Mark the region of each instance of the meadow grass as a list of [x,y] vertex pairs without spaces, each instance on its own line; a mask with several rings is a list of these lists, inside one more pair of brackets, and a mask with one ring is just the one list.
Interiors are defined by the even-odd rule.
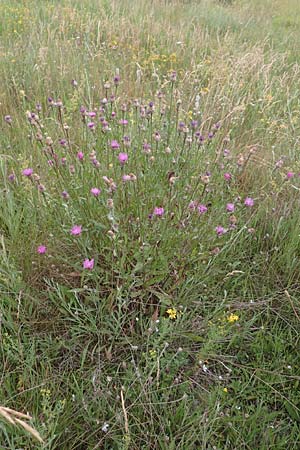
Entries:
[[300,164],[298,155],[300,123],[299,71],[300,6],[297,0],[175,1],[121,0],[10,1],[0,3],[0,146],[1,150],[0,245],[0,448],[69,450],[116,449],[218,449],[298,449],[300,444],[299,277],[300,218],[299,214]]

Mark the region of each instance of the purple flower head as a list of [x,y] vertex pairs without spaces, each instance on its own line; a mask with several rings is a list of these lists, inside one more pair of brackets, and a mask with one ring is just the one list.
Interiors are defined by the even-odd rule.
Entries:
[[101,192],[101,189],[94,187],[95,188],[91,188],[90,192],[94,197],[98,197]]
[[198,126],[198,121],[196,120],[192,120],[191,123],[191,127],[192,129],[196,129]]
[[127,162],[128,158],[128,155],[125,153],[119,153],[118,158],[120,163],[123,165]]
[[60,145],[65,146],[67,145],[67,140],[63,138],[64,139],[60,139],[59,141]]
[[120,81],[120,76],[119,75],[115,75],[113,79],[113,81],[116,87],[117,85],[118,87],[118,85]]
[[123,175],[122,178],[123,182],[131,181],[131,176],[129,175]]
[[37,252],[40,254],[45,254],[47,250],[47,247],[44,245],[40,245],[39,247],[38,245]]
[[96,112],[94,111],[90,111],[89,113],[88,111],[88,116],[91,118],[95,118],[96,116]]
[[254,205],[254,201],[251,197],[247,197],[244,202],[244,205],[248,207],[252,207]]
[[226,210],[229,212],[234,212],[235,210],[235,205],[232,203],[228,203],[226,206]]
[[31,168],[27,168],[22,171],[22,175],[23,175],[27,177],[31,177],[33,173],[33,169]]
[[129,147],[130,147],[131,142],[130,137],[125,135],[125,137],[124,135],[122,141],[124,145],[124,146]]
[[37,103],[36,105],[36,109],[39,113],[42,109],[42,107],[40,103]]
[[63,191],[62,194],[61,194],[64,199],[68,199],[69,197],[69,195],[67,191]]
[[209,132],[208,137],[210,139],[212,139],[214,137],[214,133],[213,132]]
[[170,75],[170,78],[171,82],[175,82],[177,78],[177,73],[176,71],[172,71]]
[[288,171],[286,175],[287,179],[289,179],[293,178],[295,174],[293,172],[289,171],[289,173]]
[[83,268],[88,270],[92,270],[94,267],[94,258],[93,258],[90,260],[86,258],[83,262]]
[[143,148],[144,152],[148,154],[151,153],[151,145],[149,143],[145,142],[143,145]]
[[230,181],[232,177],[233,176],[229,173],[224,173],[224,178],[226,181]]
[[179,131],[183,131],[185,127],[185,123],[181,121],[178,123],[178,127]]
[[283,159],[280,159],[276,162],[275,167],[277,168],[281,168],[282,167],[284,163]]
[[89,129],[94,130],[95,128],[95,123],[93,122],[88,122],[87,126],[88,126]]
[[128,120],[124,119],[121,119],[119,122],[120,125],[124,126],[128,124]]
[[230,152],[230,150],[228,149],[224,149],[223,153],[224,157],[229,156]]
[[85,115],[86,111],[86,109],[83,105],[81,106],[80,107],[80,113],[83,115]]
[[118,141],[116,140],[112,140],[111,143],[111,148],[114,150],[116,150],[120,148],[120,145]]
[[77,154],[77,158],[81,161],[84,159],[84,155],[83,152],[79,151]]
[[10,115],[5,115],[4,119],[6,123],[11,124],[12,123],[12,119]]
[[78,85],[78,82],[74,79],[71,80],[71,84],[74,88],[75,87]]
[[46,189],[44,185],[42,184],[38,184],[38,186],[37,187],[40,192],[44,192]]
[[189,204],[189,209],[194,210],[197,208],[198,204],[198,202],[196,201],[191,201]]
[[198,210],[199,214],[203,214],[207,212],[208,210],[208,208],[203,204],[199,204],[198,206]]
[[164,211],[165,212],[163,207],[155,207],[153,213],[155,216],[159,216],[160,217],[164,215]]
[[14,182],[16,177],[15,178],[15,174],[12,173],[8,175],[8,179],[10,182]]
[[218,236],[220,236],[226,233],[226,230],[221,226],[217,226],[215,229],[216,232]]
[[54,104],[54,99],[52,97],[48,97],[48,99],[47,99],[49,104],[52,105]]
[[71,230],[70,233],[75,236],[80,235],[82,232],[82,226],[80,225],[74,225]]

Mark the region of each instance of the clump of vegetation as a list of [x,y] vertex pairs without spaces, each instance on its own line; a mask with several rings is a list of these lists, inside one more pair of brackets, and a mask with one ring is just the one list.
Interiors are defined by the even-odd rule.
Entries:
[[212,1],[166,4],[159,2],[62,1],[45,4],[30,0],[21,5],[17,0],[1,6],[1,76],[4,88],[0,104],[1,121],[0,278],[0,334],[1,344],[0,435],[3,448],[84,449],[173,449],[298,448],[300,408],[297,392],[300,373],[297,346],[299,335],[299,208],[300,169],[297,151],[299,127],[298,65],[295,60],[296,46],[286,46],[288,32],[276,14],[289,13],[293,1],[275,4],[273,16],[266,5],[238,1],[223,6]]

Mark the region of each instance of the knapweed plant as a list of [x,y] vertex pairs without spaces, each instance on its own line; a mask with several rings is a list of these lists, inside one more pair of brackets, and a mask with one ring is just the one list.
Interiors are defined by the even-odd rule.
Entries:
[[299,383],[299,283],[300,229],[299,208],[300,170],[298,151],[300,125],[297,52],[298,30],[296,12],[285,17],[283,2],[251,2],[189,1],[106,0],[47,2],[13,0],[0,6],[0,39],[0,74],[4,90],[0,94],[0,180],[0,405],[0,449],[97,450],[299,449],[300,422]]

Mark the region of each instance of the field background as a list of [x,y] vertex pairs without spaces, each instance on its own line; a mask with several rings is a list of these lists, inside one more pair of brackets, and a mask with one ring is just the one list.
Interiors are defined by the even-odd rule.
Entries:
[[[63,0],[59,1],[35,0],[0,2],[0,148],[1,152],[0,241],[0,405],[32,415],[31,425],[42,436],[43,444],[18,424],[0,418],[0,450],[35,449],[79,450],[106,449],[200,449],[295,450],[300,447],[299,350],[300,295],[299,277],[300,235],[299,195],[300,77],[300,2],[296,0],[185,0]],[[34,128],[25,115],[40,103],[43,139],[50,135],[56,147],[64,135],[63,124],[69,125],[72,144],[87,153],[104,148],[108,141],[83,131],[79,109],[82,104],[91,110],[106,96],[105,82],[120,74],[116,107],[121,118],[122,103],[138,99],[146,104],[157,99],[157,92],[163,90],[170,146],[177,156],[176,120],[191,121],[198,95],[205,133],[220,120],[220,136],[205,153],[180,154],[183,162],[174,168],[175,188],[164,187],[173,167],[166,153],[156,153],[153,160],[129,154],[131,171],[137,175],[137,185],[114,196],[120,235],[109,229],[109,220],[90,199],[88,191],[97,181],[97,175],[75,162],[76,175],[47,171]],[[237,171],[229,189],[219,180],[208,193],[213,206],[211,222],[204,226],[187,215],[195,175],[210,168],[224,142],[228,145]],[[218,237],[213,234],[231,194],[241,202],[237,231]],[[29,166],[39,173],[47,191],[41,192],[20,173]],[[146,213],[165,204],[164,192],[169,192],[166,216],[150,223]],[[142,147],[143,138],[138,119],[129,113],[131,134]],[[107,150],[105,154],[104,176],[121,177]],[[48,98],[61,99],[64,106],[62,119],[50,108]],[[82,270],[82,260],[96,255],[96,269],[87,273]],[[73,224],[83,224],[85,231],[78,241],[69,234]],[[243,209],[242,200],[248,196],[255,199],[254,209]],[[70,192],[71,202],[63,202],[56,188]],[[36,248],[46,243],[48,253],[39,256]],[[173,70],[177,73],[176,83],[169,81]],[[156,130],[149,121],[149,137]],[[175,220],[168,219],[170,210]]]

